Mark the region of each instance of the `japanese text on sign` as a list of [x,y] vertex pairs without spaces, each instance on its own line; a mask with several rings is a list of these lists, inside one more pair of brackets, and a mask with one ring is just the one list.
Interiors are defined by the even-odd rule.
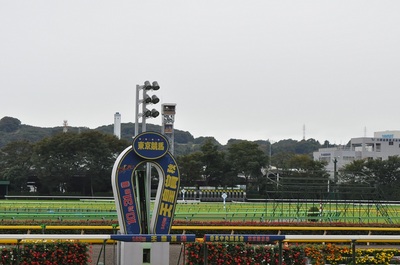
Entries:
[[132,191],[130,187],[131,186],[129,181],[123,181],[125,182],[121,182],[121,188],[123,188],[124,195],[122,196],[123,200],[123,206],[127,208],[127,211],[125,215],[126,219],[128,224],[137,223],[136,216],[136,214],[134,204],[132,193]]
[[164,142],[150,141],[138,141],[138,150],[148,150],[161,151],[165,150],[165,147]]
[[204,235],[204,240],[210,242],[245,242],[258,243],[269,242],[283,240],[286,238],[284,236],[276,235],[240,235],[220,234],[208,234]]
[[176,165],[169,164],[167,171],[168,174],[166,176],[164,190],[161,197],[161,205],[160,209],[159,214],[163,216],[172,217],[172,212],[174,202],[175,204],[175,200],[178,190],[178,185],[179,179],[177,176],[173,176],[176,172]]

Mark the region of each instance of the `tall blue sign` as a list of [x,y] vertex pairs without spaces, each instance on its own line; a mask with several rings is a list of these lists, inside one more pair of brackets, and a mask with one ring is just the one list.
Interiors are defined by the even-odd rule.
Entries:
[[[137,187],[138,184],[136,176],[139,167],[145,163],[149,163],[156,168],[159,176],[159,182],[150,225],[149,229],[151,234],[169,234],[176,206],[176,202],[179,190],[180,180],[180,175],[178,166],[174,158],[169,151],[169,142],[163,135],[153,132],[145,132],[135,137],[132,145],[125,149],[117,158],[112,171],[112,185],[117,211],[120,229],[123,234],[147,234],[149,231],[143,231],[142,220],[145,209],[140,209],[140,200]],[[147,185],[150,186],[150,179],[147,179]]]

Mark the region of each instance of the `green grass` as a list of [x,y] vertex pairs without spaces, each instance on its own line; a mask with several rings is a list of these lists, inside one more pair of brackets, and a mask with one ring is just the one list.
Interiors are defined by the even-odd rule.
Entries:
[[[364,224],[373,223],[400,223],[400,205],[388,204],[367,204],[348,202],[340,202],[326,203],[322,205],[322,212],[319,212],[320,204],[315,202],[290,202],[246,203],[215,203],[207,202],[205,203],[196,203],[178,204],[175,214],[174,220],[197,220],[220,221],[263,221],[286,222],[320,221],[325,222],[364,223]],[[40,201],[34,200],[30,201],[14,200],[2,200],[0,203],[0,219],[12,219],[23,220],[32,219],[36,220],[43,219],[82,220],[116,220],[115,202],[108,200],[72,200],[52,201],[46,200]]]

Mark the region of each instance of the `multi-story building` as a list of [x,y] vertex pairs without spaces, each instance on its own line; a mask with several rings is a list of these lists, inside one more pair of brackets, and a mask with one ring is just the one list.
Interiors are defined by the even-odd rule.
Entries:
[[351,138],[349,145],[345,146],[340,146],[332,148],[321,148],[316,152],[313,153],[314,160],[325,161],[328,163],[326,169],[333,174],[334,171],[355,160],[366,159],[378,159],[385,160],[392,156],[400,156],[400,131],[382,131],[380,132],[375,132],[373,137],[367,137]]

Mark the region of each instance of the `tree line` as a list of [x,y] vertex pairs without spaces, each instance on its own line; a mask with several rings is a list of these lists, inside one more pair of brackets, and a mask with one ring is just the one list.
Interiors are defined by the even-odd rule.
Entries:
[[[67,126],[67,128],[60,126],[49,128],[44,128],[22,124],[20,120],[12,117],[6,116],[0,119],[0,148],[1,148],[12,142],[25,140],[34,143],[39,141],[47,137],[51,137],[62,132],[65,128],[70,132],[78,133],[90,130],[88,127],[79,127]],[[304,139],[299,141],[291,139],[286,139],[274,142],[267,140],[258,140],[253,142],[258,144],[261,150],[268,154],[271,150],[272,155],[279,153],[309,154],[323,147],[330,147],[335,146],[326,141],[322,144],[311,138],[306,140]],[[225,150],[229,144],[243,140],[239,139],[230,139],[226,145],[222,145],[213,137],[199,137],[195,138],[190,132],[174,129],[175,156],[186,155],[195,152],[200,151],[200,147],[209,140],[218,145],[221,151]],[[121,123],[121,139],[131,142],[135,127],[135,123]],[[94,129],[99,132],[112,135],[114,130],[113,125],[105,125]],[[152,124],[147,124],[147,130],[161,133],[161,126]],[[139,131],[141,131],[141,124],[139,124]]]
[[[263,141],[230,140],[226,146],[222,146],[212,138],[204,138],[198,149],[176,157],[181,172],[181,186],[190,187],[208,186],[217,187],[234,187],[238,185],[245,185],[248,197],[283,199],[303,198],[316,199],[379,199],[400,200],[397,188],[400,183],[400,158],[395,156],[385,160],[360,160],[354,161],[336,172],[337,179],[332,178],[332,172],[326,171],[324,162],[314,161],[311,156],[312,148],[306,153],[297,153],[294,140],[281,141],[273,144]],[[0,180],[10,180],[9,192],[15,194],[33,191],[41,195],[52,195],[65,193],[75,195],[112,195],[111,172],[117,156],[132,143],[124,139],[120,140],[111,134],[100,132],[96,130],[87,130],[80,133],[76,132],[58,133],[35,142],[25,140],[13,141],[0,149]],[[312,140],[302,141],[303,146],[318,146],[319,142]],[[155,170],[151,179],[157,179]],[[292,146],[292,151],[286,151],[288,146]]]
[[344,190],[349,198],[358,190],[362,195],[365,198],[377,200],[400,200],[400,194],[398,190],[400,186],[400,156],[390,156],[387,160],[375,159],[365,159],[353,161],[342,168],[338,172],[338,189]]
[[3,180],[10,180],[9,192],[14,193],[28,192],[30,188],[26,185],[32,182],[33,190],[42,195],[59,194],[67,192],[71,194],[89,195],[109,193],[111,189],[110,175],[114,162],[119,154],[130,144],[126,141],[117,139],[115,136],[98,132],[99,131],[90,130],[80,133],[59,133],[34,143],[24,140],[12,142],[8,144],[0,150],[0,175]]
[[[102,133],[96,130],[87,130],[80,133],[72,132],[58,133],[33,143],[26,140],[12,142],[0,149],[0,179],[10,181],[9,192],[14,193],[33,191],[45,195],[66,193],[70,194],[89,195],[111,194],[112,189],[110,178],[112,167],[118,155],[131,143],[125,140],[120,140],[110,134]],[[194,151],[186,155],[178,155],[177,159],[181,174],[181,186],[212,186],[233,187],[237,185],[244,185],[258,189],[260,181],[265,174],[263,170],[268,166],[269,158],[265,149],[255,142],[240,140],[232,141],[224,148],[211,138],[205,138],[198,151]],[[158,176],[152,176],[154,180]]]

